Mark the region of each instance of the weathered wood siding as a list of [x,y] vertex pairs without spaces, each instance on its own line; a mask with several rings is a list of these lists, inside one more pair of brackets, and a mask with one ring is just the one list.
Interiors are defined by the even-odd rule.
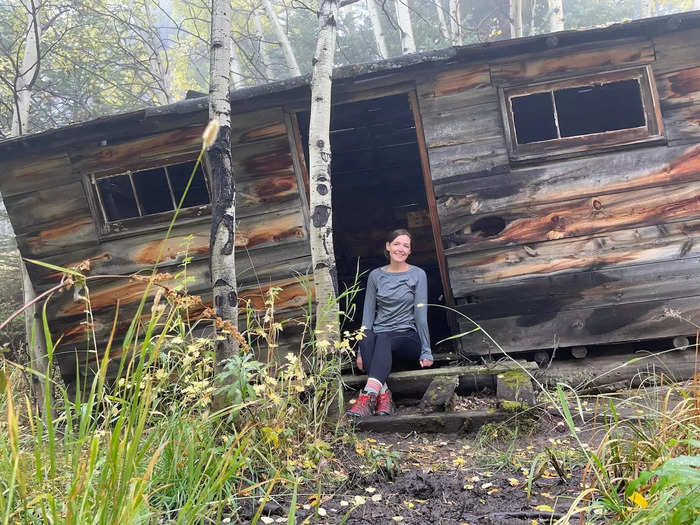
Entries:
[[[82,182],[84,174],[98,175],[142,169],[161,162],[168,163],[194,159],[201,148],[201,135],[207,116],[205,111],[199,113],[195,121],[188,115],[189,125],[181,126],[175,121],[172,129],[139,137],[139,129],[134,129],[129,139],[101,146],[98,140],[71,145],[68,149],[57,148],[40,157],[34,152],[33,159],[17,158],[10,164],[1,188],[22,255],[64,267],[71,267],[86,259],[91,261],[91,275],[124,275],[150,271],[162,250],[160,271],[176,274],[186,252],[191,258],[187,273],[193,280],[187,285],[190,293],[203,296],[205,305],[210,305],[209,240],[210,222],[208,214],[180,221],[163,245],[166,224],[156,229],[146,227],[117,238],[99,239]],[[306,292],[294,276],[307,273],[310,263],[306,221],[287,128],[282,110],[278,108],[232,115],[233,167],[237,184],[236,259],[240,299],[264,311],[264,293],[272,286],[282,287],[276,306],[280,315],[299,314],[299,308],[307,303]],[[89,282],[94,333],[98,340],[107,340],[112,327],[117,300],[120,304],[116,335],[117,342],[127,329],[144,291],[145,283],[127,279],[107,278]],[[75,369],[75,358],[82,359],[86,344],[84,303],[74,300],[73,291],[55,295],[48,307],[54,339],[61,338],[60,358],[63,374],[69,381]],[[57,283],[60,273],[30,264],[28,269],[36,289],[41,292]]]
[[[700,30],[691,30],[648,39],[632,39],[571,49],[555,49],[537,56],[510,57],[489,63],[467,65],[440,72],[417,88],[452,290],[461,311],[480,323],[506,349],[512,351],[646,339],[696,333],[691,325],[665,314],[669,308],[697,321],[700,317],[700,115]],[[498,85],[534,82],[650,64],[658,89],[667,143],[523,166],[509,162],[498,96]],[[486,353],[490,346],[483,336],[475,333],[463,340],[467,352]],[[503,225],[503,230],[490,236],[483,231],[489,223]],[[470,328],[470,322],[461,319],[461,328]]]

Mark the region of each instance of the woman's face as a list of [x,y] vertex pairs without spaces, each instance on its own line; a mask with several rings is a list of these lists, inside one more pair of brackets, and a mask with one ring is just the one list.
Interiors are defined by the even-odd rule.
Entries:
[[401,263],[406,261],[411,252],[411,238],[407,235],[399,235],[392,241],[386,243],[386,249],[389,253],[390,260],[393,262]]

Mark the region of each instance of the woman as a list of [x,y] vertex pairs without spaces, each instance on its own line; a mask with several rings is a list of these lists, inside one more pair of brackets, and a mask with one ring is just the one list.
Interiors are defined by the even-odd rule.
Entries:
[[393,403],[390,390],[386,387],[386,380],[392,368],[393,360],[406,361],[426,368],[433,364],[427,320],[427,280],[424,270],[405,262],[411,251],[411,235],[406,229],[392,231],[387,239],[386,248],[389,265],[375,269],[369,274],[363,312],[363,327],[366,335],[361,342],[357,363],[359,369],[368,373],[368,379],[363,391],[347,414],[354,417],[363,417],[371,415],[392,415]]

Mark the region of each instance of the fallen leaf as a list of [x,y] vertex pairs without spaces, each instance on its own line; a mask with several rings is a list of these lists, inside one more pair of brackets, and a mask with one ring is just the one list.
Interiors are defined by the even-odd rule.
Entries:
[[371,494],[375,492],[376,492],[376,488],[372,487],[367,487],[366,486],[365,491]]
[[554,510],[551,506],[547,505],[539,505],[535,507],[535,510],[537,510],[545,512],[554,512]]
[[480,478],[477,476],[473,476],[471,477],[466,479],[466,481],[472,482],[476,482],[480,481]]
[[343,507],[347,507],[349,504],[349,502],[344,500],[341,500],[340,502],[340,506]]
[[403,502],[409,509],[413,509],[415,506],[416,505],[409,501],[405,501]]
[[467,484],[463,486],[464,491],[465,490],[472,490],[474,489],[474,485],[472,484]]
[[382,497],[382,495],[380,494],[375,494],[371,496],[371,500],[374,502],[376,502],[381,501]]
[[272,518],[265,516],[261,516],[260,519],[264,524],[268,525],[274,523],[274,518]]
[[353,501],[354,505],[362,505],[366,503],[366,499],[363,496],[357,495],[353,498]]
[[493,486],[493,483],[485,483],[481,485],[481,489],[485,489],[489,488]]
[[489,496],[491,494],[493,494],[499,492],[499,489],[498,488],[494,488],[488,491]]
[[403,517],[401,516],[394,516],[393,515],[392,520],[396,522],[400,522],[403,521]]
[[508,481],[511,486],[518,486],[520,483],[520,481],[514,478],[508,478]]

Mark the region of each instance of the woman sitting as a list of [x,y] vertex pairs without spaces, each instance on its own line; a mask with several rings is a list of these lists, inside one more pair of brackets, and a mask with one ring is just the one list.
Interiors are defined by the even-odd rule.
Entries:
[[347,414],[354,417],[363,417],[373,415],[391,415],[393,411],[393,401],[386,382],[394,361],[405,361],[414,366],[430,367],[433,363],[427,320],[427,279],[424,270],[405,262],[411,251],[411,235],[406,229],[392,231],[386,242],[386,253],[389,259],[389,265],[375,269],[369,274],[363,311],[363,325],[365,336],[360,343],[360,350],[357,359],[357,367],[369,375],[366,385]]

